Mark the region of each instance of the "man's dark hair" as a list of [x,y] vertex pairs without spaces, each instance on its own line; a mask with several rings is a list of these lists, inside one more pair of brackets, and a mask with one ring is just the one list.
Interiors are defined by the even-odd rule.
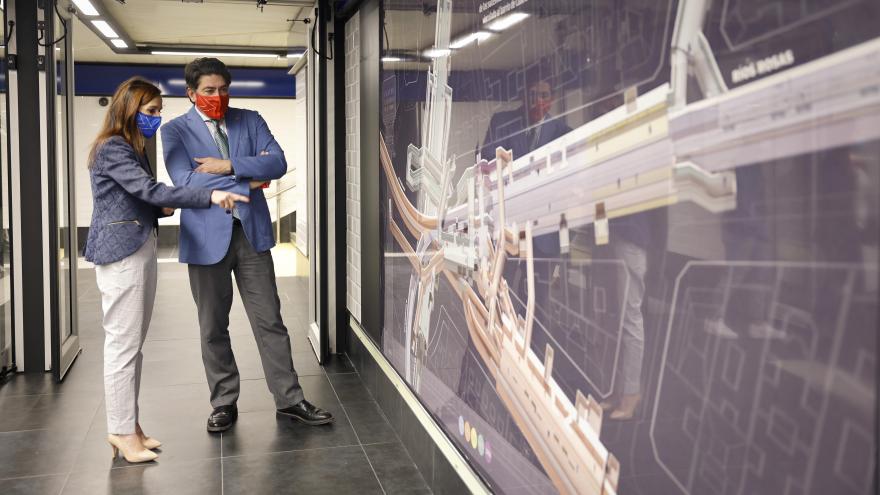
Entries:
[[551,88],[555,88],[555,78],[548,69],[541,67],[533,68],[527,71],[525,77],[525,89],[527,90],[543,82],[549,84]]
[[227,85],[231,85],[232,79],[231,75],[225,64],[217,58],[197,58],[185,66],[185,80],[188,87],[195,91],[198,87],[199,80],[202,76],[211,75],[219,75],[224,78]]

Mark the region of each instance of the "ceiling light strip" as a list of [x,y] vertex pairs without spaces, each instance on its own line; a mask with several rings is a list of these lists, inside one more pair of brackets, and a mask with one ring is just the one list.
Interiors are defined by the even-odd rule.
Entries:
[[82,14],[88,16],[98,16],[99,13],[89,0],[73,0],[73,2]]
[[190,56],[213,57],[238,57],[261,58],[281,58],[280,54],[272,53],[260,53],[254,52],[250,53],[246,52],[212,52],[190,51],[176,51],[152,50],[151,55],[180,56]]
[[91,20],[92,24],[108,39],[119,38],[119,36],[113,28],[106,21],[102,20]]
[[450,48],[455,49],[459,49],[464,47],[472,43],[484,41],[493,35],[489,32],[483,31],[478,31],[473,33],[469,34],[455,40],[450,44]]
[[493,31],[503,31],[524,20],[529,17],[529,14],[521,12],[515,12],[494,21],[486,27]]

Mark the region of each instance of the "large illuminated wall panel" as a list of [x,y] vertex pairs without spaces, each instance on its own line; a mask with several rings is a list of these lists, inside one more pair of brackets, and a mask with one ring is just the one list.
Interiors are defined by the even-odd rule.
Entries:
[[880,3],[875,1],[659,0],[386,0],[381,116],[381,149],[384,257],[384,353],[491,488],[498,493],[635,494],[861,494],[875,491],[880,163]]

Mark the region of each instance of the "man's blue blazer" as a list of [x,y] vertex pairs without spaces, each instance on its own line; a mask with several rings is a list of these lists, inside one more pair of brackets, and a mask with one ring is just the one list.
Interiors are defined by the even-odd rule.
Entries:
[[[257,252],[264,252],[273,247],[275,243],[268,206],[262,189],[249,189],[250,180],[276,180],[288,171],[283,151],[272,135],[264,119],[255,111],[233,108],[228,109],[225,117],[233,175],[218,175],[195,172],[195,158],[220,157],[217,146],[206,124],[194,106],[187,113],[172,120],[161,127],[161,134],[165,166],[174,185],[230,191],[250,197],[250,203],[238,203],[238,211],[246,237]],[[211,265],[220,262],[227,253],[231,240],[233,217],[222,208],[215,206],[208,209],[185,209],[181,211],[179,247],[179,262],[200,265]],[[259,156],[264,150],[268,155]]]

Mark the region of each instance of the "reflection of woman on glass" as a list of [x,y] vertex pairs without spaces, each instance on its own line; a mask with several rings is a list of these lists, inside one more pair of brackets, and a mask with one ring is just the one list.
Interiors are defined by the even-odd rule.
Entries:
[[151,317],[157,279],[156,242],[157,218],[173,214],[173,208],[207,208],[214,204],[230,210],[236,201],[249,201],[246,197],[222,191],[169,187],[153,179],[145,152],[145,140],[154,135],[161,121],[162,101],[158,87],[140,78],[132,78],[121,84],[113,96],[103,125],[93,144],[89,162],[94,208],[84,256],[96,265],[97,284],[102,295],[103,325],[105,331],[104,364],[105,401],[108,425],[108,440],[112,447],[114,460],[120,449],[128,462],[144,462],[156,459],[158,455],[150,450],[161,446],[160,442],[145,435],[139,424],[137,400],[143,356],[141,351]]

